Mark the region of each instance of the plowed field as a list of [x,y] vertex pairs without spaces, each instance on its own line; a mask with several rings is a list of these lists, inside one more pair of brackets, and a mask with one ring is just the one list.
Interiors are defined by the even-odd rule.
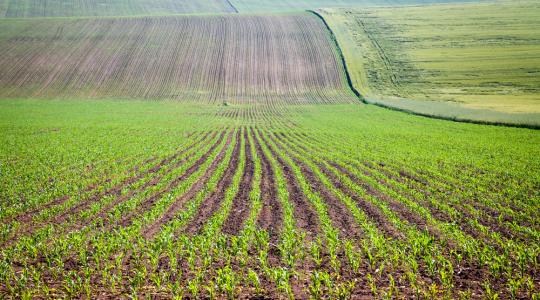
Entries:
[[345,74],[335,48],[322,21],[308,14],[280,16],[228,16],[132,18],[114,19],[32,20],[0,22],[0,94],[1,98],[120,98],[169,99],[208,103],[337,103],[358,102],[346,87]]

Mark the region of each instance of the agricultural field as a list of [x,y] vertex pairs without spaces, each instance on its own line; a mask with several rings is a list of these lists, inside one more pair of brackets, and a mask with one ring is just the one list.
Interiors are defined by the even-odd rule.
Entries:
[[298,15],[252,16],[194,16],[76,19],[0,20],[0,98],[107,98],[170,99],[202,103],[238,103],[261,102],[308,103],[359,102],[348,89],[344,71],[336,54],[337,50],[322,21],[307,13]]
[[[505,94],[506,85],[487,85],[486,92],[507,96],[514,109],[495,112],[536,118],[534,100],[528,99],[518,108],[516,99],[537,92],[535,75],[518,80],[520,72],[535,70],[536,5],[506,4],[506,15],[498,5],[468,4],[475,13],[459,18],[455,4],[393,8],[352,8],[353,3],[376,5],[423,4],[429,1],[273,1],[181,1],[24,1],[0,1],[0,11],[9,18],[0,18],[0,299],[527,299],[540,300],[540,133],[534,129],[452,122],[395,111],[363,102],[374,94],[416,96],[404,83],[418,88],[422,83],[431,96],[449,80],[472,92],[485,85],[482,73],[514,86],[513,92]],[[423,47],[417,55],[436,60],[427,85],[411,62],[427,68],[428,63],[408,57]],[[372,47],[393,49],[392,59],[376,61]],[[488,56],[486,44],[492,44],[496,63],[476,64],[465,52],[480,61]],[[363,41],[356,22],[365,22],[374,35]],[[477,81],[467,80],[458,63],[468,63],[470,76],[478,76]],[[441,92],[438,103],[464,101]],[[393,76],[393,62],[409,61]],[[429,55],[435,44],[444,47],[444,54]],[[442,68],[456,52],[452,70]],[[460,109],[473,109],[474,102],[463,102]],[[426,41],[410,32],[415,25]],[[314,9],[331,4],[347,8]],[[496,26],[510,26],[507,36]],[[451,13],[460,23],[449,25]],[[514,59],[501,54],[510,49]],[[419,103],[433,102],[418,96]],[[381,69],[379,62],[392,61]],[[394,47],[403,47],[403,56]],[[401,34],[411,42],[400,41]]]
[[254,13],[255,12],[279,12],[300,11],[309,9],[343,7],[360,7],[383,6],[391,6],[416,5],[438,3],[464,2],[467,0],[300,0],[296,1],[286,0],[230,0],[233,6],[241,13],[246,12]]
[[226,0],[199,0],[195,1],[185,0],[106,0],[99,1],[93,0],[0,0],[0,18],[20,18],[43,17],[66,17],[89,16],[115,16],[138,15],[156,15],[190,13],[231,13],[236,12],[235,8]]
[[249,296],[305,298],[325,295],[331,298],[365,297],[422,298],[530,298],[539,293],[539,232],[540,136],[534,130],[465,124],[424,118],[362,104],[299,105],[277,108],[264,105],[215,106],[184,104],[178,102],[6,100],[0,103],[2,182],[0,293],[15,297],[96,297],[159,296],[236,298]]
[[540,3],[528,1],[483,4],[460,4],[362,9],[322,9],[321,13],[334,32],[343,52],[354,85],[369,100],[424,113],[472,117],[477,116],[487,121],[503,120],[518,123],[540,124]]

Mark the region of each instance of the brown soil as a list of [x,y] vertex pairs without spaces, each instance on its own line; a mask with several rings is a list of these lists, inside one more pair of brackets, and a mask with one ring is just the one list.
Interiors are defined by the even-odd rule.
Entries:
[[113,195],[117,197],[121,195],[122,190],[127,187],[136,182],[160,166],[170,162],[173,156],[164,159],[157,165],[143,172],[125,179],[123,181],[104,191],[93,195],[88,198],[82,200],[66,211],[57,215],[46,221],[40,223],[32,224],[22,230],[7,243],[2,246],[6,246],[16,241],[22,236],[30,235],[39,229],[52,224],[61,224],[68,220],[69,217],[74,215],[89,207],[93,203],[105,197]]
[[260,187],[262,200],[262,206],[258,221],[258,225],[263,229],[269,232],[271,240],[276,240],[283,223],[283,213],[282,208],[277,196],[277,192],[274,174],[271,164],[263,150],[259,142],[252,131],[252,136],[254,141],[258,157],[261,159],[261,168],[262,170]]
[[[390,223],[383,212],[375,205],[364,199],[344,185],[334,173],[323,165],[320,166],[322,172],[329,178],[336,188],[340,189],[344,193],[357,203],[356,204],[364,211],[370,219],[372,219],[379,229],[389,236],[396,239],[404,239],[403,234],[395,228]],[[347,170],[336,164],[331,163],[331,165],[337,169],[341,173],[345,175],[354,181],[355,177],[351,178],[352,174]],[[362,182],[361,184],[366,184]]]
[[244,172],[240,184],[239,191],[235,197],[234,196],[232,207],[226,220],[224,223],[222,231],[232,235],[237,234],[243,226],[242,226],[249,216],[251,204],[250,201],[250,193],[252,189],[254,172],[254,163],[251,151],[252,147],[253,147],[249,141],[247,130],[244,133],[244,140],[246,144],[246,163]]
[[[470,225],[466,220],[473,219],[477,219],[480,224],[498,233],[503,237],[509,239],[526,241],[527,238],[518,232],[514,232],[508,228],[487,217],[477,218],[461,206],[449,203],[449,206],[455,209],[462,215],[457,221],[461,224],[462,230],[474,237],[486,240],[489,243],[481,233]],[[444,212],[439,210],[430,203],[429,202],[414,196],[410,192],[403,191],[402,194],[410,199],[420,203],[429,210],[435,219],[445,222],[453,222],[452,218]],[[406,181],[402,178],[398,177],[391,173],[382,166],[379,165],[378,169],[391,179],[406,185],[412,190],[416,190],[422,192],[427,197],[435,197],[440,198],[440,195],[434,195],[427,192],[423,188]],[[405,214],[418,220],[418,221],[421,226],[421,222],[425,222],[419,215],[409,212]],[[379,180],[379,183],[393,189],[390,183],[389,183],[384,180]],[[371,164],[365,164],[369,167],[374,168]],[[403,206],[400,202],[396,204]],[[415,182],[420,182],[419,180],[415,180]],[[408,210],[405,206],[403,209]]]
[[[174,202],[160,218],[143,230],[142,236],[150,240],[160,230],[160,226],[170,221],[175,216],[177,211],[182,208],[183,204],[188,200],[195,196],[197,192],[203,188],[205,183],[206,183],[219,164],[225,157],[226,150],[230,145],[232,138],[232,131],[228,136],[226,143],[216,158],[205,172],[202,177],[195,182],[186,193],[177,198]],[[225,132],[223,132],[220,138],[210,151],[208,152],[195,163],[186,173],[192,173],[186,176],[183,175],[178,179],[178,183],[185,179],[199,168],[212,152],[219,144],[220,139],[221,141]],[[154,203],[156,200],[153,200]]]
[[[152,194],[149,198],[143,200],[141,204],[135,210],[128,213],[119,221],[118,225],[124,227],[130,225],[135,217],[139,216],[146,211],[148,211],[154,204],[157,201],[161,198],[161,196],[169,192],[181,182],[187,178],[192,174],[198,170],[200,164],[205,161],[208,157],[218,146],[225,133],[226,132],[221,132],[219,139],[212,145],[208,151],[204,154],[189,168],[181,175],[170,182],[167,186],[156,193]],[[109,224],[111,226],[113,225]]]
[[[32,221],[34,216],[41,213],[43,211],[55,206],[61,205],[67,201],[72,198],[68,195],[63,195],[53,200],[38,207],[31,209],[13,217],[9,218],[2,221],[4,223],[9,223],[15,221],[22,223],[27,223]],[[112,179],[108,178],[98,183],[93,183],[89,185],[82,189],[85,192],[91,192],[97,188],[111,181]],[[128,171],[127,174],[138,173],[141,167],[153,162],[158,158],[152,157],[147,159],[140,165],[135,166]]]
[[184,231],[190,234],[194,234],[201,231],[208,219],[210,219],[219,209],[223,200],[224,200],[226,191],[232,183],[234,176],[239,164],[241,141],[240,131],[237,131],[236,136],[236,143],[234,147],[230,162],[222,177],[219,181],[214,191],[208,196],[205,199],[201,204],[192,220],[187,224]]
[[[501,224],[497,220],[500,212],[497,211],[480,203],[472,201],[468,199],[463,199],[464,202],[470,204],[482,214],[486,214],[480,218],[476,217],[463,206],[450,203],[448,205],[462,214],[460,222],[469,219],[477,219],[481,225],[487,227],[508,239],[526,241],[530,240],[528,237]],[[424,189],[429,186],[429,183],[425,180],[402,170],[397,171],[401,177],[395,175],[388,171],[384,165],[365,164],[371,168],[375,168],[393,180],[407,185],[411,189],[419,191],[427,197],[434,197],[441,198],[448,197],[448,194],[456,195],[454,190],[447,190],[441,191],[441,194],[431,194]],[[515,221],[512,217],[507,215],[504,219],[505,222],[509,222],[511,223]],[[424,200],[415,199],[428,205]],[[523,226],[530,226],[530,224],[519,224]],[[407,196],[414,198],[409,192]]]
[[[186,162],[190,158],[196,154],[192,152],[189,156],[185,157],[178,161],[164,173],[145,182],[141,187],[134,189],[130,189],[127,194],[121,195],[111,202],[103,207],[98,214],[92,216],[90,220],[84,220],[84,223],[73,224],[76,227],[70,230],[76,230],[81,228],[93,220],[97,220],[100,219],[105,220],[108,212],[109,212],[115,207],[131,198],[135,195],[147,189],[148,187],[157,185],[165,175],[169,174]],[[207,141],[211,133],[210,131],[201,137],[202,138],[191,144],[182,150],[175,154],[175,159],[184,155],[184,154],[197,146],[199,147]],[[159,172],[166,165],[162,165],[158,168],[152,168],[151,172],[146,173],[145,176],[150,174]],[[214,139],[218,132],[213,132],[209,140]]]
[[[339,228],[340,234],[348,238],[358,238],[362,236],[362,232],[352,214],[345,204],[340,200],[329,190],[328,190],[317,176],[305,163],[296,158],[292,158],[295,164],[298,165],[304,177],[308,182],[315,193],[319,194],[326,203],[328,214],[335,228]],[[274,140],[275,144],[285,153],[291,157],[290,152]],[[282,134],[283,138],[288,138],[287,137]]]
[[320,225],[318,216],[313,206],[312,205],[303,193],[291,167],[278,155],[273,147],[260,132],[261,140],[266,143],[272,155],[278,162],[283,171],[283,174],[286,180],[287,188],[289,195],[289,200],[293,207],[296,225],[310,236],[314,236],[320,234]]

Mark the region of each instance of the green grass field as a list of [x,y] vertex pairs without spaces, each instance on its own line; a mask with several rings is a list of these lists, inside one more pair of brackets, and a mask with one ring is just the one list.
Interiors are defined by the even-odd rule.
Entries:
[[310,9],[337,7],[358,7],[381,6],[406,5],[413,5],[437,3],[464,2],[463,0],[302,0],[298,1],[282,0],[231,0],[231,2],[239,12],[262,12],[275,11],[273,12],[300,11]]
[[0,0],[0,18],[53,17],[99,16],[116,16],[139,15],[155,15],[189,13],[220,13],[235,12],[234,8],[226,0],[199,0],[195,1],[185,0],[135,0],[131,1],[121,0],[106,0],[102,1],[88,0],[53,0],[49,1],[41,0]]
[[[462,97],[481,93],[509,96],[489,103],[513,103],[514,111],[535,110],[532,99],[515,100],[537,92],[536,77],[518,75],[535,69],[537,7],[474,5],[472,12],[449,6],[323,10],[338,38],[340,49],[323,21],[312,12],[267,13],[311,8],[315,5],[349,5],[352,1],[230,1],[249,13],[231,14],[236,9],[221,2],[201,1],[103,2],[0,1],[6,18],[0,20],[0,299],[470,299],[540,299],[540,130],[463,123],[418,116],[363,103],[351,90],[340,50],[345,56],[354,84],[369,97],[378,91],[401,96],[425,95],[417,100],[399,100],[418,112],[419,106],[433,114],[433,102],[446,117],[458,111],[461,117],[533,124],[538,114],[510,114],[507,109],[489,110],[464,100],[427,101],[427,96]],[[363,20],[377,30],[377,39],[347,32],[344,26]],[[408,1],[353,1],[374,4],[413,3]],[[449,94],[441,87],[463,88],[460,93]],[[377,50],[392,49],[379,60]],[[172,15],[182,12],[200,12],[190,16]],[[61,14],[70,18],[47,18]]]
[[[457,4],[438,6],[417,6],[402,8],[350,9],[325,9],[323,14],[335,33],[348,65],[354,85],[369,99],[381,99],[388,103],[414,110],[414,103],[403,103],[400,98],[433,102],[433,113],[438,114],[452,114],[452,106],[457,107],[456,114],[460,114],[460,109],[473,115],[476,111],[480,116],[484,110],[488,120],[491,111],[495,111],[494,118],[501,113],[516,113],[516,119],[522,119],[521,113],[536,114],[532,120],[540,123],[540,44],[539,35],[540,5],[532,2],[484,4]],[[418,109],[428,112],[427,104],[418,103]],[[455,104],[438,106],[437,100]]]

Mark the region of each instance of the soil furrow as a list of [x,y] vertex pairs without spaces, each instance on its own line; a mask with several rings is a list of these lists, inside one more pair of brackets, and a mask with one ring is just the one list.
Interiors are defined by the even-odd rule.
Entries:
[[[444,244],[449,246],[455,249],[457,246],[454,241],[443,236],[439,229],[431,225],[427,224],[427,221],[404,205],[396,200],[376,190],[366,183],[361,180],[344,168],[335,163],[331,163],[332,165],[345,174],[356,183],[360,185],[373,196],[386,202],[389,208],[397,214],[402,219],[416,226],[417,228],[427,230],[429,234],[435,237]],[[481,240],[488,244],[494,246],[497,251],[502,251],[501,245],[495,245],[479,232],[467,223],[461,223],[460,230],[476,239]],[[428,203],[425,203],[424,207],[428,209],[430,214],[437,220],[446,223],[450,223],[455,222],[446,213],[434,207]]]
[[[226,152],[226,150],[230,145],[232,141],[232,133],[231,131],[224,146],[216,158],[205,172],[201,178],[196,180],[196,181],[189,189],[186,193],[177,198],[174,202],[160,218],[151,224],[145,229],[143,231],[142,236],[147,239],[153,238],[156,233],[158,233],[162,225],[173,219],[177,212],[177,211],[181,209],[185,202],[195,196],[198,191],[202,189],[219,164],[224,159]],[[196,162],[192,168],[189,169],[190,173],[194,173],[208,157],[212,151],[210,151]],[[183,176],[179,181],[183,180],[189,176]],[[223,138],[224,132],[223,132],[220,140]],[[217,147],[219,143],[214,146]]]
[[226,133],[223,131],[217,141],[212,145],[208,151],[204,154],[189,168],[181,175],[168,184],[165,188],[147,198],[138,206],[136,210],[129,213],[121,219],[118,226],[124,227],[130,225],[135,217],[139,216],[143,213],[151,208],[154,204],[157,201],[165,194],[169,192],[181,182],[187,178],[192,174],[197,171],[200,166],[210,155],[219,145],[220,141]]
[[246,163],[244,172],[240,184],[240,190],[234,198],[231,210],[225,222],[224,223],[222,231],[232,235],[237,234],[242,228],[244,223],[248,218],[252,206],[250,202],[250,193],[252,189],[254,173],[255,173],[255,167],[251,151],[253,146],[249,141],[247,130],[245,130],[243,138],[246,144]]
[[156,172],[175,158],[179,153],[176,154],[163,159],[159,164],[143,172],[128,178],[116,185],[104,191],[94,195],[78,203],[67,211],[53,217],[49,220],[37,224],[33,224],[29,227],[17,233],[16,236],[12,237],[10,241],[1,246],[7,246],[18,240],[22,236],[30,235],[39,229],[52,224],[60,224],[65,222],[72,216],[82,211],[87,208],[93,203],[105,197],[109,196],[120,197],[122,190],[141,179],[148,174]]
[[[325,201],[328,214],[335,228],[339,229],[340,234],[348,238],[358,238],[363,235],[354,217],[351,212],[344,203],[340,200],[330,191],[326,188],[321,180],[307,164],[290,154],[290,152],[286,149],[273,138],[272,138],[278,146],[285,154],[290,156],[295,164],[299,167],[304,177],[310,185],[312,190],[320,196]],[[280,136],[286,139],[286,136]],[[276,137],[277,140],[280,137]]]
[[328,190],[313,171],[304,163],[294,158],[295,163],[299,166],[302,172],[314,191],[319,194],[326,203],[328,214],[333,223],[336,228],[340,229],[340,233],[348,238],[358,238],[363,235],[352,214],[343,202],[336,197],[332,192]]
[[[428,201],[416,198],[409,193],[405,193],[405,196],[418,202],[429,211],[433,218],[441,222],[447,223],[458,222],[461,224],[460,229],[465,233],[475,238],[483,241],[495,247],[499,251],[503,251],[501,246],[493,243],[494,242],[465,220],[472,219],[478,220],[480,224],[500,234],[506,238],[514,240],[518,239],[525,240],[527,239],[518,233],[509,234],[507,229],[496,223],[492,224],[484,219],[476,217],[461,208],[459,208],[454,205],[449,205],[462,214],[461,220],[457,220],[444,211],[438,208]],[[388,202],[390,208],[397,212],[401,217],[421,228],[423,226],[433,235],[437,237],[441,237],[440,231],[432,226],[426,225],[426,221],[417,214],[413,212],[402,203],[399,202],[392,199],[392,201]],[[394,187],[384,179],[378,179],[379,183],[391,189]],[[369,176],[369,171],[364,172]],[[453,244],[450,240],[449,244]]]
[[[7,219],[2,222],[7,223],[15,221],[21,223],[27,223],[32,221],[33,217],[39,214],[43,211],[48,209],[52,207],[61,205],[72,198],[68,195],[63,195],[47,203],[40,206],[29,211],[24,212],[14,217]],[[103,185],[111,181],[112,179],[108,178],[100,184],[93,183],[89,185],[82,190],[85,192],[90,192]],[[135,173],[139,172],[141,165],[138,165],[129,170],[127,173],[128,174],[135,172]],[[145,160],[142,165],[150,164],[158,158],[153,157]]]
[[263,151],[259,141],[252,132],[252,137],[254,141],[258,157],[261,159],[261,172],[262,170],[260,187],[262,200],[262,206],[260,214],[258,218],[258,225],[263,229],[269,232],[271,238],[276,239],[282,226],[283,220],[283,213],[282,208],[277,196],[277,192],[273,169],[269,160],[265,153]]
[[123,189],[143,178],[149,174],[158,172],[162,168],[167,165],[172,161],[176,159],[182,155],[186,151],[179,151],[174,154],[167,157],[163,159],[157,164],[153,167],[143,172],[136,175],[125,180],[119,184],[111,188],[104,192],[94,196],[87,200],[77,204],[68,211],[59,216],[54,221],[54,223],[58,223],[64,221],[70,216],[79,212],[90,205],[92,203],[102,198],[107,196],[112,195],[120,196]]
[[[329,169],[321,165],[321,170],[331,181],[335,187],[339,189],[352,199],[367,215],[371,219],[372,219],[379,229],[383,231],[387,235],[396,239],[404,239],[403,234],[392,225],[382,211],[375,205],[364,199],[344,185],[339,178]],[[346,169],[334,163],[329,163],[341,173],[365,189],[363,182],[356,180],[357,178]]]
[[[196,214],[188,224],[183,231],[190,234],[194,234],[201,231],[208,219],[212,217],[219,209],[225,197],[225,194],[228,188],[232,183],[234,175],[239,164],[241,141],[241,134],[238,130],[236,137],[237,142],[234,147],[231,159],[223,176],[219,181],[214,191],[209,195],[205,199],[199,207]],[[249,194],[249,189],[247,193]]]
[[[460,197],[460,193],[455,193],[463,188],[449,183],[453,188],[434,187],[425,179],[414,175],[401,169],[397,169],[399,176],[388,170],[386,165],[381,163],[376,164],[364,163],[370,168],[378,170],[383,173],[391,179],[405,185],[409,188],[420,192],[426,197],[448,197],[453,196],[459,198],[459,204],[452,202],[447,202],[449,206],[462,214],[462,219],[474,219],[478,220],[480,224],[496,232],[509,239],[519,239],[523,241],[527,241],[531,238],[525,235],[499,223],[500,212],[484,203],[473,200],[477,197],[483,197],[479,195],[471,197]],[[516,223],[522,226],[529,227],[531,226],[530,222],[518,220],[512,216],[505,214],[501,221],[508,223]],[[467,203],[484,216],[480,217],[476,217],[474,213],[467,209],[460,203]],[[435,189],[434,194],[425,188]]]
[[[162,174],[147,181],[141,186],[135,189],[131,189],[128,193],[117,198],[113,201],[102,208],[99,213],[94,216],[89,220],[85,221],[85,223],[91,222],[93,220],[102,219],[106,218],[107,214],[115,207],[130,199],[135,195],[147,189],[148,187],[157,185],[162,179],[165,175],[169,174],[178,168],[186,162],[190,158],[197,154],[196,153],[192,153],[178,161],[171,167]],[[206,141],[211,132],[208,132],[198,141],[190,145],[181,151],[179,156],[183,155],[197,146]],[[214,139],[218,132],[213,132],[213,133],[209,140]],[[77,224],[76,229],[80,228],[84,226],[84,224]],[[151,173],[155,173],[161,170],[160,168]]]
[[[462,215],[460,222],[464,224],[465,220],[475,219],[483,226],[500,234],[505,238],[515,240],[525,241],[529,239],[522,234],[516,231],[513,231],[507,227],[502,225],[497,221],[498,215],[493,216],[481,204],[465,199],[464,201],[474,207],[480,212],[489,215],[479,218],[474,215],[462,205],[457,205],[448,201],[448,205],[457,211]],[[436,197],[438,198],[442,195],[435,195],[431,194],[421,187],[406,181],[404,177],[415,182],[423,184],[424,187],[429,185],[428,184],[412,178],[414,177],[400,170],[399,173],[402,177],[398,177],[387,170],[379,164],[380,168],[376,168],[384,173],[389,178],[407,186],[410,189],[418,191],[424,194],[425,197]],[[420,201],[426,206],[433,206],[423,199],[417,199],[417,197],[412,196],[410,192],[403,192],[408,197]],[[380,183],[389,187],[392,185],[381,179]],[[366,164],[369,166],[372,164]],[[449,196],[445,194],[444,196]]]
[[294,215],[297,227],[303,230],[307,233],[312,236],[318,235],[321,231],[319,218],[314,208],[302,191],[302,190],[296,178],[292,169],[276,151],[260,132],[262,139],[266,144],[272,155],[277,161],[280,167],[282,168],[284,176],[286,180],[287,190],[289,194],[289,200],[290,200],[294,210]]

